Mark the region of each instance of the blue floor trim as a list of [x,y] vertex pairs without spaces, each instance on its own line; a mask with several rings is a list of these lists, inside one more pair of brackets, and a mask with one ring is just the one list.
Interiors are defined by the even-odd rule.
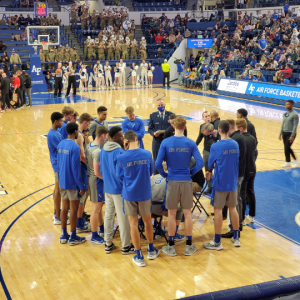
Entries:
[[[0,241],[0,255],[1,253],[3,244],[6,237],[8,233],[12,227],[18,220],[22,215],[23,215],[30,209],[34,206],[52,195],[52,193],[39,200],[25,210],[11,223],[4,233]],[[0,272],[0,281],[7,299],[10,300],[12,299],[9,292],[7,288],[3,277],[2,272]]]

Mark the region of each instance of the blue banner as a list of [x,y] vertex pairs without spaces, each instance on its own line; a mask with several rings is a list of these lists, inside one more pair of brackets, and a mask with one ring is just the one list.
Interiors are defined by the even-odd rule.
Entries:
[[211,48],[213,45],[213,39],[187,39],[187,47],[188,49],[193,48],[198,48],[196,49],[205,48]]
[[29,71],[31,77],[32,83],[32,93],[41,92],[47,92],[47,85],[45,79],[45,75],[44,77],[43,72],[41,66],[40,55],[38,54],[31,54],[30,57],[30,73]]
[[262,97],[279,99],[284,101],[289,100],[293,100],[296,102],[300,102],[300,87],[276,84],[272,84],[260,82],[248,82],[248,85],[245,94],[248,95],[258,96]]

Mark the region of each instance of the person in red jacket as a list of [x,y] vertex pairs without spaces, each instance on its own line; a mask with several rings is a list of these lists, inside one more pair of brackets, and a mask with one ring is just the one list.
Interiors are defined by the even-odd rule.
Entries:
[[284,75],[285,78],[289,78],[292,77],[292,70],[290,64],[288,64],[287,63],[286,68],[285,70],[281,70],[281,71]]
[[18,77],[16,71],[14,74],[13,72],[14,83],[13,88],[14,86],[14,93],[17,93],[18,95],[18,103],[15,104],[14,108],[20,109],[21,105],[21,99],[20,82],[20,78]]
[[160,34],[159,32],[155,38],[155,43],[161,42],[159,43],[161,43],[163,39],[163,38]]

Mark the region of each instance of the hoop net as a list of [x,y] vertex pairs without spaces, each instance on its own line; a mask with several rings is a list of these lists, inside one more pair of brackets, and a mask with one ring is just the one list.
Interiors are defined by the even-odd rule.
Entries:
[[43,50],[48,50],[48,46],[49,42],[42,41],[41,44],[42,44]]

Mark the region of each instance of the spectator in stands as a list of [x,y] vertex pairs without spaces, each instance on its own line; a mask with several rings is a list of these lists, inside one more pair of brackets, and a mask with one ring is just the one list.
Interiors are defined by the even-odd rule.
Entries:
[[209,68],[206,73],[202,83],[202,87],[203,91],[207,91],[208,89],[208,85],[211,80],[211,75],[212,77],[211,71]]
[[187,85],[187,81],[188,77],[191,72],[190,68],[188,67],[184,75],[183,76],[182,81],[180,85],[182,85],[186,86]]
[[195,57],[194,59],[193,54],[191,54],[190,57],[189,62],[191,70],[192,69],[195,67]]
[[26,6],[29,7],[29,0],[19,0],[20,2],[20,6],[21,8]]
[[209,90],[212,91],[216,91],[217,85],[219,81],[219,77],[218,72],[217,70],[214,70],[213,73],[211,80],[209,82]]
[[54,90],[55,78],[54,74],[52,72],[54,71],[48,71],[46,77],[45,75],[46,81],[49,85],[50,83],[51,89],[50,91],[53,91]]
[[27,32],[24,28],[21,34],[21,39],[24,41],[28,40],[27,39]]
[[25,22],[26,26],[34,24],[33,23],[33,21],[29,14],[28,14],[26,19],[25,20],[26,24]]
[[4,52],[7,48],[7,46],[2,42],[4,41],[0,41],[0,52]]
[[265,77],[264,77],[260,71],[256,73],[258,74],[256,75],[257,77],[257,81],[262,82],[266,82],[267,81]]
[[157,58],[164,58],[164,55],[161,49],[162,48],[158,48],[158,51],[156,55],[154,56]]
[[155,38],[155,43],[162,43],[163,39],[163,38],[160,34],[159,32]]
[[12,54],[10,58],[10,63],[21,63],[21,60],[18,54],[15,53],[14,48],[12,51]]
[[169,36],[169,43],[171,47],[172,45],[172,48],[175,44],[176,38],[173,32],[171,32]]
[[283,7],[284,9],[284,13],[286,17],[289,11],[289,6],[287,1],[286,1]]
[[[22,14],[21,13],[18,19],[18,25],[19,27],[24,26],[26,25],[26,21]],[[26,0],[20,0],[23,1],[28,1]]]
[[31,77],[27,72],[23,72],[23,75],[25,79],[25,82],[24,83],[27,96],[27,101],[26,106],[30,107],[32,105],[31,98],[31,89],[32,91]]

